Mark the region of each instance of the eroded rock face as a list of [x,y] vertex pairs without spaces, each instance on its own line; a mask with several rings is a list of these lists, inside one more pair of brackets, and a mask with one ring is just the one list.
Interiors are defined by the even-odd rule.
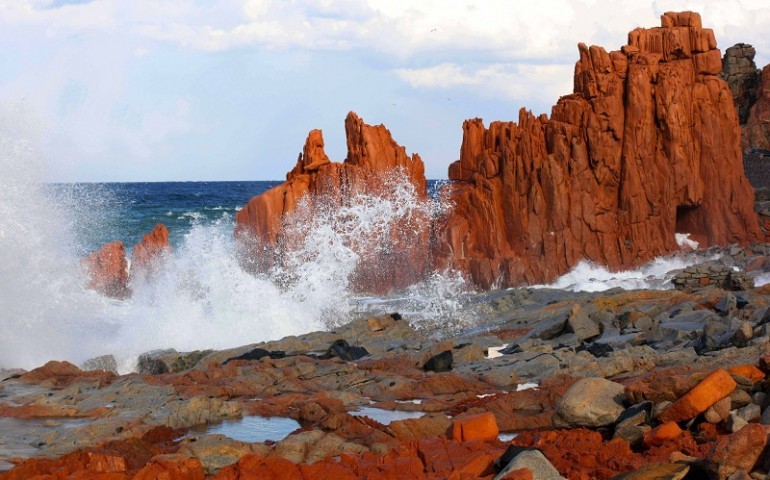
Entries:
[[482,286],[546,282],[566,272],[581,260],[589,260],[616,269],[632,267],[678,248],[674,233],[688,233],[703,246],[759,240],[758,220],[752,209],[752,192],[742,170],[739,127],[731,90],[721,77],[722,61],[712,30],[702,28],[699,14],[687,12],[663,14],[661,28],[632,30],[628,44],[619,51],[607,52],[602,47],[579,45],[580,59],[575,66],[574,93],[561,98],[552,110],[551,119],[520,110],[518,122],[493,122],[486,128],[480,118],[464,122],[460,160],[449,167],[451,196],[456,206],[447,223],[442,249],[438,253],[444,263],[469,273],[476,284]]
[[122,299],[128,296],[128,279],[129,275],[125,249],[120,241],[106,244],[99,250],[91,254],[82,261],[88,275],[89,280],[87,286],[107,296]]
[[144,236],[141,242],[135,245],[132,254],[132,270],[150,272],[157,268],[158,263],[162,258],[164,254],[171,251],[171,247],[169,243],[169,233],[164,224],[157,224],[150,233]]
[[[688,12],[663,14],[660,27],[630,31],[628,45],[609,53],[599,46],[579,45],[580,58],[575,67],[574,93],[560,98],[549,118],[521,110],[517,122],[492,122],[487,128],[479,118],[464,122],[460,159],[448,167],[452,183],[447,188],[455,209],[433,224],[434,242],[427,231],[404,239],[400,228],[384,254],[363,259],[354,284],[360,289],[382,292],[406,286],[428,268],[452,267],[467,274],[478,287],[503,286],[549,282],[585,259],[615,269],[629,268],[678,249],[674,233],[687,233],[703,247],[760,240],[761,235],[753,205],[752,190],[742,171],[739,123],[729,85],[720,77],[723,62],[712,30],[703,28],[699,14]],[[324,152],[321,131],[311,131],[299,160],[283,184],[251,200],[237,217],[239,235],[248,234],[261,246],[287,243],[285,216],[298,209],[299,200],[309,193],[344,206],[356,193],[382,190],[381,174],[395,168],[404,170],[421,195],[426,191],[422,163],[416,155],[410,159],[383,126],[370,127],[352,113],[346,121],[349,156],[343,164],[331,163]],[[276,262],[269,249],[252,248],[250,257],[262,270]],[[310,216],[317,212],[316,200],[310,200]],[[409,246],[406,254],[391,255]]]
[[[249,261],[256,270],[263,270],[285,261],[285,257],[300,255],[309,225],[313,219],[329,216],[329,223],[345,220],[333,217],[343,208],[351,206],[359,195],[369,195],[392,199],[394,194],[391,190],[399,182],[387,182],[388,175],[400,175],[410,183],[418,199],[425,199],[427,194],[424,166],[418,155],[408,156],[404,148],[398,145],[384,126],[369,126],[352,111],[345,120],[348,154],[343,163],[331,162],[325,153],[321,130],[311,130],[294,169],[288,173],[286,182],[252,199],[236,216],[236,233],[247,245]],[[422,276],[428,266],[430,246],[430,218],[419,214],[396,220],[386,230],[362,231],[349,246],[361,257],[352,281],[359,290],[382,293],[394,288],[401,288],[413,283]]]

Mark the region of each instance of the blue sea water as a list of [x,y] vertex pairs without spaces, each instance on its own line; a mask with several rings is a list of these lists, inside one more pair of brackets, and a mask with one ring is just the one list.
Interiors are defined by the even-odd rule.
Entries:
[[72,225],[80,253],[91,252],[112,241],[122,241],[129,250],[159,223],[163,223],[169,230],[169,239],[173,248],[178,248],[193,226],[205,226],[216,221],[233,222],[235,214],[252,198],[281,183],[277,181],[225,181],[221,182],[156,182],[134,183],[78,183],[49,185],[49,193],[58,203],[67,205],[67,210],[75,213]]
[[[157,223],[163,223],[169,229],[169,241],[175,250],[194,226],[205,226],[217,222],[234,223],[235,214],[252,198],[283,182],[277,181],[212,181],[188,182],[88,183],[51,184],[47,186],[53,201],[64,206],[72,215],[71,229],[76,237],[78,252],[85,255],[110,242],[121,241],[129,252]],[[435,196],[442,181],[428,180],[429,192]]]
[[[442,198],[425,199],[415,194],[412,184],[400,178],[386,180],[385,196],[363,195],[347,206],[321,202],[310,212],[299,208],[289,230],[292,241],[268,253],[282,259],[267,271],[253,272],[244,269],[233,233],[235,213],[253,197],[267,190],[279,182],[207,182],[42,184],[29,174],[24,162],[9,162],[14,176],[0,176],[0,326],[13,335],[0,337],[0,367],[34,368],[53,358],[79,362],[101,355],[115,355],[122,372],[132,371],[138,354],[154,349],[174,348],[180,351],[229,348],[338,326],[357,316],[397,311],[418,328],[461,328],[474,323],[474,313],[464,308],[463,295],[472,289],[457,271],[437,271],[402,292],[386,297],[367,296],[351,288],[351,279],[362,256],[388,248],[392,227],[404,218],[430,218],[450,207]],[[83,268],[82,259],[106,243],[121,240],[129,250],[159,222],[168,226],[173,252],[152,275],[130,277],[131,295],[125,299],[108,298],[89,288],[88,272]],[[578,266],[575,284],[582,285],[585,276]],[[601,284],[616,282],[618,273]],[[434,195],[438,183],[430,182]]]

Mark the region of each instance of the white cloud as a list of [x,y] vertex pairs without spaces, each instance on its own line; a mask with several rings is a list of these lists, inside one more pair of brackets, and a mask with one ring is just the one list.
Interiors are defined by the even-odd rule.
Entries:
[[[296,75],[336,77],[351,93],[341,108],[372,109],[408,104],[410,100],[437,91],[453,99],[436,108],[435,118],[451,115],[493,115],[476,109],[477,103],[504,105],[493,114],[515,113],[520,106],[544,109],[572,90],[572,75],[578,42],[601,45],[609,50],[621,47],[632,28],[656,26],[663,11],[691,9],[702,13],[704,26],[714,28],[721,49],[740,41],[754,44],[758,53],[757,63],[761,66],[770,61],[770,2],[759,0],[546,0],[531,2],[504,0],[409,0],[183,0],[153,2],[116,0],[0,0],[0,55],[0,99],[27,98],[70,143],[74,156],[149,158],[160,149],[171,149],[170,138],[196,134],[202,122],[237,122],[241,119],[219,118],[211,107],[202,115],[195,105],[218,103],[202,101],[194,95],[227,98],[233,105],[248,93],[199,87],[206,84],[207,68],[220,68],[236,77],[242,74],[239,55],[252,51],[256,56],[285,55],[287,64],[275,65],[277,78],[292,77],[294,90],[273,90],[258,105],[260,117],[284,119],[286,98],[298,98],[307,88]],[[345,59],[336,65],[350,70],[304,71],[305,59],[325,55]],[[376,104],[377,96],[368,92],[373,85],[405,97]],[[149,71],[154,81],[166,82],[162,96],[156,86],[141,80]],[[156,61],[159,55],[183,59],[171,66]],[[180,78],[170,69],[191,66],[187,77]],[[418,144],[407,147],[430,157]],[[176,91],[180,81],[187,82],[184,91]],[[267,132],[262,139],[269,143],[274,132]],[[247,78],[236,85],[252,85]]]
[[[480,96],[516,101],[524,99],[532,100],[541,105],[551,103],[560,96],[569,92],[572,85],[572,66],[560,64],[544,65],[518,64],[491,64],[478,67],[464,67],[456,64],[445,63],[431,67],[412,69],[396,69],[397,75],[416,89],[439,89],[465,88],[479,92]],[[543,85],[535,91],[531,87],[544,77],[555,80]]]

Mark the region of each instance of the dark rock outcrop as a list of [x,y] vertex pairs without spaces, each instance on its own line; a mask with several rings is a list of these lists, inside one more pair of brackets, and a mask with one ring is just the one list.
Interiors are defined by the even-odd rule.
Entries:
[[[738,112],[739,122],[742,126],[747,122],[751,108],[755,104],[761,76],[754,61],[756,51],[753,46],[747,44],[739,43],[727,49],[722,60],[723,66],[722,76],[728,84],[732,92],[735,105]],[[746,148],[747,144],[742,146]]]
[[745,149],[753,149],[766,150],[770,149],[770,65],[766,65],[761,71],[759,85],[756,94],[756,101],[751,108],[748,118],[745,124],[742,128],[742,144]]

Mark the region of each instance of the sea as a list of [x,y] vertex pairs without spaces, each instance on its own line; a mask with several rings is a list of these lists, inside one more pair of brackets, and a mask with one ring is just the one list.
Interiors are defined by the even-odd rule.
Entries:
[[[365,296],[351,290],[349,281],[360,257],[360,238],[367,238],[370,249],[385,248],[370,239],[385,238],[390,225],[407,216],[438,215],[453,205],[438,193],[442,182],[431,182],[432,196],[422,200],[406,180],[391,177],[387,197],[360,196],[346,208],[331,207],[312,217],[294,217],[292,229],[297,239],[289,258],[279,267],[257,274],[242,269],[234,233],[234,215],[249,199],[280,183],[276,181],[117,183],[45,183],[46,164],[16,125],[0,124],[0,368],[33,368],[55,359],[79,363],[103,355],[115,356],[121,372],[134,371],[139,354],[152,350],[173,348],[179,351],[230,348],[334,327],[362,315],[397,311],[417,328],[442,328],[443,332],[456,332],[482,321],[465,306],[480,294],[458,271],[436,271],[402,292],[386,297]],[[168,226],[173,254],[153,276],[131,280],[131,297],[125,300],[109,299],[86,287],[88,278],[81,259],[106,243],[122,240],[128,251],[159,222]],[[660,258],[634,271],[613,272],[585,262],[551,284],[530,287],[596,291],[612,288],[670,288],[670,271],[703,259],[689,254]]]

